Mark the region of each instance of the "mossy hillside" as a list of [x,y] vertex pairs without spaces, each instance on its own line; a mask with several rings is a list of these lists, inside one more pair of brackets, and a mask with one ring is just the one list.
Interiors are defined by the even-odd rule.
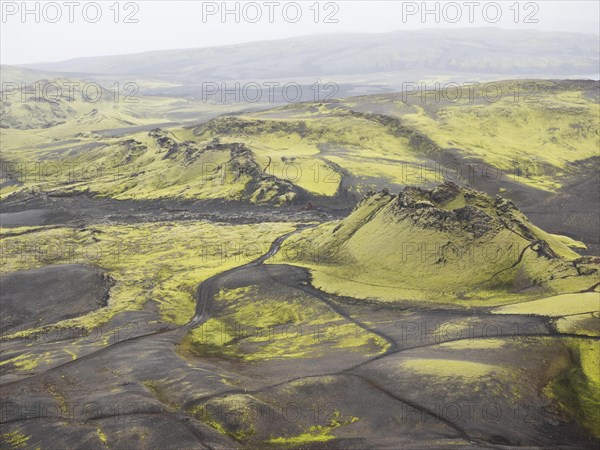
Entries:
[[574,364],[564,367],[562,376],[548,384],[544,390],[545,395],[556,400],[560,409],[567,418],[575,420],[586,428],[596,437],[600,437],[600,411],[597,407],[600,403],[600,348],[597,341],[586,339],[565,339],[565,344],[570,350]]
[[[214,134],[224,142],[244,142],[252,151],[258,164],[266,174],[292,183],[315,195],[330,196],[335,195],[339,187],[341,176],[334,167],[319,157],[319,150],[315,142],[302,136],[296,132],[288,133],[281,131],[273,131],[272,133],[256,134],[236,134],[230,135]],[[248,129],[243,130],[248,133]]]
[[[403,186],[410,184],[421,184],[426,186],[432,183],[442,181],[443,178],[433,165],[428,165],[422,162],[400,157],[388,158],[377,158],[376,156],[357,152],[347,152],[339,151],[334,154],[329,154],[323,158],[341,168],[346,172],[359,180],[353,187],[358,193],[364,193],[371,189],[376,189],[383,185],[390,186],[390,185]],[[373,180],[379,180],[379,183],[373,183]]]
[[412,371],[426,376],[430,376],[440,378],[461,378],[470,381],[478,381],[495,376],[506,376],[507,369],[497,366],[489,364],[462,360],[442,359],[429,359],[411,358],[402,362],[401,366],[405,370]]
[[[13,230],[2,230],[3,251],[1,265],[2,273],[42,267],[51,264],[65,264],[78,263],[99,267],[117,282],[111,290],[108,305],[84,316],[59,323],[53,327],[82,327],[90,331],[120,312],[140,309],[149,299],[158,303],[163,320],[177,324],[184,324],[193,316],[195,305],[194,293],[200,282],[223,271],[249,262],[268,250],[274,237],[293,230],[293,225],[285,223],[267,223],[251,225],[229,225],[206,222],[183,222],[179,223],[159,223],[135,225],[98,225],[84,229],[39,227],[35,232],[12,236]],[[32,333],[36,330],[26,330],[19,333],[22,337]]]
[[572,292],[588,288],[594,284],[595,265],[581,263],[586,269],[576,267],[580,257],[559,239],[533,226],[511,202],[500,198],[492,198],[482,193],[447,183],[433,190],[407,188],[398,196],[383,192],[367,196],[346,219],[305,231],[287,241],[282,248],[281,255],[293,255],[288,261],[312,269],[313,283],[324,290],[350,296],[388,300],[421,300],[469,305],[506,303],[521,301],[547,293]]
[[65,194],[82,192],[122,199],[184,198],[203,199],[247,200],[256,203],[286,203],[294,200],[299,190],[291,183],[273,173],[265,172],[261,161],[257,160],[254,153],[241,143],[220,144],[210,141],[180,140],[168,130],[156,129],[148,133],[138,133],[127,139],[112,139],[75,145],[67,143],[57,147],[8,152],[4,156],[8,162],[5,166],[16,173],[21,186],[7,185],[2,195],[21,189],[36,189],[55,194]]
[[559,332],[563,333],[582,334],[590,336],[600,336],[600,318],[597,311],[573,315],[558,318],[554,321],[554,325]]
[[501,96],[490,100],[489,86],[484,83],[467,88],[474,93],[456,101],[443,97],[436,102],[430,94],[424,102],[420,96],[404,96],[397,94],[358,97],[321,103],[306,103],[219,120],[197,128],[194,132],[201,135],[217,135],[246,142],[259,154],[267,153],[276,161],[277,157],[316,156],[336,164],[351,174],[360,178],[384,176],[389,181],[401,184],[425,184],[442,181],[432,164],[423,164],[423,157],[436,159],[441,149],[453,148],[466,158],[473,157],[502,170],[510,180],[547,190],[557,190],[565,178],[577,176],[576,162],[596,156],[600,140],[597,118],[600,108],[591,92],[598,89],[591,84],[532,80],[495,82]]
[[334,432],[337,428],[357,423],[361,419],[354,416],[342,416],[340,412],[336,410],[328,425],[317,425],[309,427],[308,431],[296,436],[283,436],[272,438],[267,441],[270,444],[275,444],[293,447],[319,442],[326,442],[337,438],[330,433]]
[[[212,142],[196,144],[192,141],[179,142],[167,133],[156,131],[159,136],[154,145],[160,147],[157,151],[161,156],[156,156],[148,160],[135,160],[143,169],[143,175],[133,177],[133,181],[129,180],[118,198],[157,198],[168,197],[214,199],[245,200],[255,203],[263,203],[267,202],[280,204],[290,202],[296,197],[297,193],[292,184],[274,176],[266,174],[250,149],[241,143],[221,144]],[[99,186],[101,193],[110,195],[110,191],[104,192],[105,186]]]
[[[77,92],[73,89],[70,96],[66,83],[76,83],[80,86],[87,84],[79,80],[57,79],[51,82],[47,80],[41,80],[37,82],[37,90],[35,84],[29,84],[25,90],[20,89],[14,93],[6,93],[1,103],[2,115],[0,122],[0,127],[5,128],[30,129],[46,129],[65,124],[86,116],[98,119],[97,113],[101,110],[112,110],[125,109],[129,105],[115,102],[115,93],[103,87],[99,89],[89,89],[88,93]],[[133,123],[126,120],[124,123]]]
[[[59,78],[31,80],[24,91],[19,85],[17,92],[9,92],[8,88],[0,104],[2,115],[0,127],[4,129],[25,130],[46,138],[65,138],[69,136],[80,136],[95,131],[184,120],[190,117],[200,118],[213,115],[218,112],[224,113],[233,112],[244,107],[237,104],[209,104],[185,98],[142,95],[138,89],[141,83],[146,87],[153,87],[158,84],[153,81],[139,79],[134,82],[122,83],[91,83],[78,79],[57,77]],[[164,87],[165,83],[159,83]]]
[[[443,175],[433,161],[441,155],[442,149],[451,148],[467,159],[474,158],[503,171],[510,180],[548,190],[555,190],[578,174],[577,162],[594,157],[599,144],[597,119],[599,107],[583,86],[576,83],[535,82],[543,87],[530,102],[507,95],[496,102],[485,101],[480,87],[476,87],[474,101],[420,103],[411,97],[402,102],[399,95],[363,97],[320,103],[306,103],[254,113],[214,119],[200,126],[162,130],[163,135],[151,137],[146,133],[130,134],[127,139],[97,136],[93,130],[155,124],[169,109],[178,105],[176,100],[143,98],[138,104],[101,107],[79,115],[63,124],[40,130],[6,129],[2,137],[3,159],[10,163],[55,162],[76,167],[104,167],[106,177],[87,173],[74,179],[61,175],[37,182],[30,173],[25,186],[5,185],[0,192],[3,197],[16,190],[37,187],[44,190],[81,191],[118,198],[155,198],[172,197],[284,202],[293,201],[298,190],[321,196],[335,196],[343,175],[354,177],[354,188],[362,192],[365,185],[374,186],[387,182],[398,185],[415,184],[426,186],[442,181]],[[205,151],[215,138],[225,145],[242,144],[250,150],[251,158],[234,157],[223,148]],[[72,148],[78,146],[82,149],[74,155]]]
[[506,345],[506,341],[502,339],[482,338],[484,339],[465,339],[457,341],[446,342],[439,345],[441,347],[446,348],[450,350],[480,350],[497,349],[501,348]]
[[300,178],[290,169],[268,170],[266,162],[241,143],[216,144],[212,139],[205,141],[180,140],[175,133],[165,130],[157,129],[147,133],[132,134],[128,139],[117,138],[97,139],[88,137],[75,144],[70,139],[61,144],[45,145],[45,140],[34,143],[42,147],[18,147],[23,133],[8,136],[11,144],[3,154],[3,167],[10,171],[6,176],[18,180],[18,184],[8,183],[2,187],[2,197],[15,191],[31,189],[65,195],[82,192],[122,199],[182,198],[205,199],[245,200],[257,203],[269,202],[278,204],[293,201],[298,192],[292,182]]
[[[102,144],[113,141],[110,130],[114,130],[141,127],[163,122],[169,122],[168,114],[178,105],[177,99],[144,97],[133,103],[115,102],[111,100],[110,94],[105,94],[100,101],[93,103],[77,99],[73,102],[63,99],[56,102],[27,102],[15,101],[8,109],[11,113],[16,108],[22,116],[7,118],[13,123],[2,130],[3,157],[13,162],[27,162],[32,164],[39,160],[44,161],[60,160],[63,149],[89,145]],[[51,111],[36,112],[39,108],[43,109],[45,105],[50,105]],[[30,112],[25,109],[31,106],[36,111]],[[21,158],[23,151],[28,159]],[[95,156],[101,157],[101,153]]]
[[[28,95],[26,101],[22,101],[20,93],[8,96],[6,101],[1,102],[2,113],[0,143],[1,147],[2,181],[9,180],[9,183],[1,183],[0,198],[4,198],[13,192],[30,189],[48,191],[59,189],[66,191],[101,191],[104,195],[115,196],[132,186],[131,179],[126,183],[119,182],[124,178],[134,178],[144,172],[143,164],[132,164],[131,153],[137,153],[136,157],[148,150],[150,161],[155,152],[143,143],[133,152],[127,152],[125,161],[119,158],[123,141],[128,146],[139,137],[141,142],[148,133],[139,133],[138,127],[174,121],[192,116],[199,118],[215,116],[216,111],[232,112],[238,109],[239,105],[214,105],[178,98],[141,96],[137,94],[126,102],[122,91],[116,100],[114,92],[103,89],[99,101],[91,101],[83,97],[80,92],[73,97],[68,97],[65,82],[78,82],[80,87],[87,84],[80,80],[39,80],[42,88],[52,82],[64,87],[62,97],[46,99],[41,94],[36,97]],[[110,136],[119,134],[119,129],[131,129],[127,139]],[[160,167],[154,166],[148,176],[157,184],[157,171]],[[163,167],[172,179],[174,170],[169,173],[169,167]],[[47,96],[54,97],[51,89]],[[23,184],[11,182],[19,179]],[[99,186],[89,187],[96,182]],[[148,197],[138,193],[143,198]]]
[[[227,435],[252,446],[259,446],[263,448],[295,448],[303,445],[326,442],[335,439],[335,431],[341,427],[345,427],[360,421],[359,417],[343,413],[333,405],[328,405],[321,411],[315,411],[305,414],[295,420],[291,420],[290,404],[299,409],[304,402],[300,399],[291,400],[291,403],[274,400],[268,396],[249,394],[231,394],[217,397],[209,400],[193,408],[191,412],[196,419],[207,424],[222,434]],[[292,382],[282,387],[287,392],[283,394],[286,398],[301,390],[300,382]],[[309,405],[305,410],[311,410]]]
[[552,317],[559,317],[576,315],[600,311],[600,292],[585,292],[577,293],[565,294],[549,297],[543,299],[503,306],[496,309],[492,312],[499,314],[530,314],[547,316]]
[[[270,171],[277,176],[287,179],[310,192],[321,195],[334,195],[338,189],[341,178],[340,168],[357,177],[380,177],[379,170],[387,165],[393,167],[385,169],[385,177],[395,182],[402,182],[403,167],[408,164],[414,165],[420,162],[410,147],[408,138],[392,134],[382,125],[340,109],[328,109],[315,114],[309,104],[302,109],[296,108],[294,117],[287,117],[287,108],[281,108],[268,115],[262,113],[217,119],[195,129],[194,133],[201,138],[218,137],[225,142],[245,142]],[[286,118],[274,118],[274,112],[281,115]]]
[[266,406],[256,399],[249,395],[244,395],[234,394],[216,398],[196,407],[191,410],[192,415],[198,420],[210,426],[222,434],[230,436],[237,440],[243,440],[252,437],[255,433],[255,425],[257,416],[256,411]]
[[550,317],[555,328],[562,333],[600,336],[600,319],[597,314],[600,309],[600,292],[592,291],[558,295],[537,300],[513,304],[495,308],[492,312],[498,314],[515,314],[538,315]]
[[523,97],[516,99],[511,94],[493,102],[483,100],[441,105],[434,113],[427,111],[426,105],[415,105],[417,112],[403,115],[402,120],[405,125],[419,131],[430,138],[441,148],[458,148],[467,156],[477,157],[494,167],[501,169],[516,181],[547,190],[555,190],[561,186],[561,178],[567,175],[577,175],[570,163],[596,156],[600,138],[597,118],[600,113],[600,106],[582,90],[575,87],[567,87],[563,90],[549,89],[543,87],[529,99]]
[[274,290],[255,287],[222,290],[216,300],[217,313],[205,323],[190,332],[182,345],[182,351],[201,356],[225,356],[250,362],[304,358],[322,357],[331,352],[355,351],[365,354],[376,354],[385,350],[388,345],[382,338],[341,317],[321,302],[300,292],[285,293]]
[[233,139],[247,139],[250,146],[260,143],[271,144],[272,150],[280,151],[282,156],[312,156],[319,152],[318,144],[341,145],[358,149],[366,152],[375,151],[398,156],[407,154],[410,150],[408,139],[391,135],[383,125],[363,118],[346,111],[329,111],[327,115],[315,116],[308,109],[301,119],[270,119],[259,118],[261,114],[231,117],[216,119],[195,129],[193,134],[203,137],[217,137]]

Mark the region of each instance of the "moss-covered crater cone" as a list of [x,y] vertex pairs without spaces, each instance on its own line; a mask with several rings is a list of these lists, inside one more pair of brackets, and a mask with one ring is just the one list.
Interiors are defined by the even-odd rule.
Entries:
[[509,200],[445,182],[432,190],[409,186],[397,195],[384,190],[367,194],[346,219],[307,231],[286,243],[291,262],[312,268],[314,283],[325,290],[352,296],[386,299],[414,299],[443,301],[482,300],[494,298],[501,303],[522,299],[547,293],[572,292],[588,288],[594,284],[591,278],[599,270],[590,258],[581,258],[572,248],[582,245],[567,237],[549,234],[537,227]]

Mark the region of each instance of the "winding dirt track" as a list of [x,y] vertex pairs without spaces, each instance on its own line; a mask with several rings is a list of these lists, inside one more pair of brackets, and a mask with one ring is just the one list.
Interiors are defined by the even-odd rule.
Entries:
[[[215,285],[223,278],[236,272],[252,267],[260,266],[267,260],[278,252],[282,244],[288,237],[314,225],[301,224],[293,231],[280,236],[273,241],[269,250],[265,254],[250,262],[219,273],[203,281],[198,287],[196,293],[196,313],[189,322],[177,327],[164,329],[128,338],[106,346],[100,349],[26,378],[0,384],[0,389],[34,380],[91,359],[105,354],[118,347],[154,336],[187,331],[201,325],[211,317],[212,298],[211,293]],[[388,342],[390,346],[384,353],[347,369],[342,372],[348,373],[357,368],[396,353],[437,344],[426,344],[399,349],[394,339],[381,332],[363,324],[347,314],[329,300],[329,296],[310,286],[295,286],[287,285],[292,288],[299,289],[321,300],[337,313],[369,332],[376,334]],[[600,340],[600,337],[568,333],[559,333],[554,330],[549,330],[545,333],[523,334],[523,336],[556,337],[571,337],[595,340]],[[510,334],[510,337],[515,337],[515,334]]]
[[261,265],[268,259],[276,254],[279,250],[283,242],[290,236],[312,226],[313,225],[299,225],[296,230],[285,234],[274,240],[268,252],[256,259],[246,264],[227,270],[207,279],[199,285],[196,295],[197,299],[196,308],[196,313],[190,321],[181,327],[186,329],[193,328],[207,321],[210,317],[210,307],[212,305],[210,292],[217,281],[222,278],[235,272],[243,270],[250,267],[255,267]]
[[210,312],[212,304],[212,297],[210,294],[213,288],[220,279],[231,274],[244,269],[261,265],[268,259],[276,254],[279,250],[283,242],[290,236],[314,225],[308,225],[304,224],[299,226],[293,231],[285,234],[274,240],[268,252],[256,259],[248,263],[219,273],[203,281],[198,287],[196,293],[196,310],[195,314],[189,322],[178,327],[163,329],[153,332],[125,339],[109,345],[71,361],[58,365],[47,370],[28,377],[6,383],[0,384],[0,389],[10,386],[16,385],[40,378],[66,368],[105,354],[117,347],[121,347],[135,341],[163,334],[187,331],[200,325],[207,321],[210,317]]

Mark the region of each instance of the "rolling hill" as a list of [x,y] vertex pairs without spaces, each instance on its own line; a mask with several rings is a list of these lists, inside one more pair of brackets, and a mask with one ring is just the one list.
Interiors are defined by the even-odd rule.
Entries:
[[534,226],[510,201],[498,196],[493,198],[481,192],[459,187],[448,182],[431,190],[407,187],[397,196],[384,191],[366,196],[348,217],[337,223],[328,223],[294,237],[287,243],[290,247],[288,262],[310,268],[315,286],[334,294],[389,301],[408,300],[467,305],[491,305],[514,302],[561,293],[578,292],[597,287],[598,264],[589,259],[582,259],[569,247],[581,245],[568,238],[549,234]]
[[[7,174],[1,195],[42,189],[54,195],[88,194],[119,199],[168,199],[247,201],[258,203],[352,207],[367,191],[387,188],[397,191],[410,184],[431,189],[445,180],[511,199],[539,226],[554,233],[566,234],[597,248],[598,149],[600,144],[598,121],[599,82],[589,81],[556,81],[524,80],[493,83],[504,93],[494,102],[486,100],[486,84],[474,85],[472,97],[456,101],[442,97],[440,101],[422,101],[420,94],[385,94],[316,102],[299,103],[275,108],[218,115],[211,106],[177,98],[141,97],[136,105],[61,101],[53,105],[33,104],[40,116],[32,115],[27,103],[5,102],[4,120],[13,124],[2,132],[3,172]],[[166,121],[180,116],[197,117],[208,114],[208,119],[185,126]],[[41,177],[36,175],[38,165],[61,165],[66,169]],[[57,122],[54,126],[35,128],[37,119]],[[82,175],[72,176],[67,167],[76,167]]]

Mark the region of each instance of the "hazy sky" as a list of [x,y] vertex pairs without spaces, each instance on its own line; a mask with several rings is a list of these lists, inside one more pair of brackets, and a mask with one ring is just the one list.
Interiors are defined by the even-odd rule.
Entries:
[[[423,18],[422,1],[299,1],[213,2],[191,1],[141,1],[129,2],[101,1],[58,1],[25,2],[30,12],[23,17],[22,1],[1,0],[0,47],[0,62],[4,64],[18,64],[63,60],[77,57],[132,53],[153,50],[202,47],[312,34],[340,32],[381,32],[406,29],[429,28],[457,28],[491,26],[508,28],[599,33],[600,1],[486,1],[426,2],[426,9],[432,11]],[[231,12],[223,18],[223,2]],[[127,18],[138,23],[125,23]]]

